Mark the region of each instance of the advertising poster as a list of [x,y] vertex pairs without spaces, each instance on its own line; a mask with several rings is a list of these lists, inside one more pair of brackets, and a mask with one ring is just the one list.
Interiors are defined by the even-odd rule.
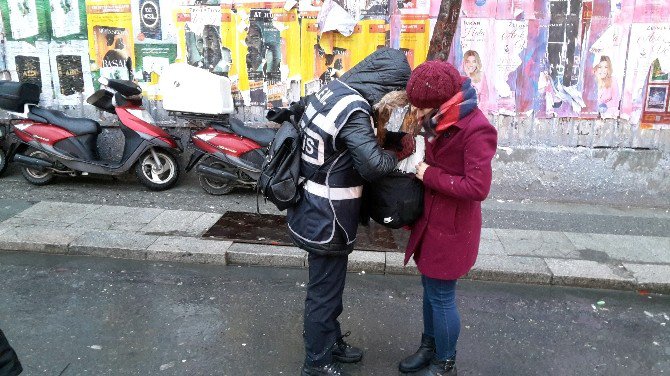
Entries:
[[648,84],[645,91],[644,108],[642,112],[641,123],[641,128],[646,129],[670,129],[670,83],[669,79],[670,75],[667,70],[663,70],[658,59],[652,63],[648,78]]
[[93,63],[92,70],[97,82],[97,77],[103,77],[117,79],[132,79],[134,60],[134,45],[132,35],[132,17],[130,11],[130,0],[88,0],[86,4],[87,8],[88,39],[91,59]]
[[226,12],[224,21],[224,13],[221,6],[193,6],[176,9],[176,26],[179,43],[179,58],[190,65],[201,68],[220,75],[229,75],[234,64],[234,57],[231,45],[227,43],[231,37],[231,20],[230,13]]
[[548,17],[548,4],[547,0],[497,0],[497,19],[518,20],[522,20],[543,19]]
[[131,0],[131,6],[133,25],[133,36],[136,44],[145,43],[153,44],[164,43],[177,43],[176,31],[172,16],[176,2],[167,0]]
[[139,84],[143,90],[143,94],[151,100],[161,100],[159,89],[159,82],[164,70],[171,64],[175,62],[177,54],[177,49],[176,45],[168,44],[148,44],[144,43],[135,45],[135,50],[136,72],[135,77]]
[[299,0],[298,6],[299,10],[300,18],[305,18],[316,19],[320,11],[324,1],[322,0]]
[[463,76],[469,77],[477,92],[479,108],[486,113],[490,111],[496,111],[495,104],[495,93],[493,89],[495,82],[494,48],[493,44],[494,20],[486,18],[461,18],[454,38],[449,61],[457,67]]
[[461,4],[461,18],[495,18],[497,13],[497,0],[463,0]]
[[624,92],[622,103],[622,117],[626,118],[636,124],[640,122],[643,112],[648,113],[643,122],[649,127],[658,124],[667,123],[668,119],[655,113],[660,113],[660,102],[663,96],[663,89],[666,79],[665,73],[670,72],[670,24],[648,23],[634,23],[631,27],[630,42],[628,52]]
[[2,13],[5,30],[5,36],[9,41],[30,40],[28,41],[41,40],[48,40],[49,36],[48,24],[49,4],[48,0],[14,0],[0,2],[0,9]]
[[512,116],[516,115],[516,102],[517,82],[520,75],[520,69],[523,63],[522,58],[528,43],[528,21],[502,20],[496,20],[494,23],[494,35],[496,39],[494,42],[494,69],[495,73],[494,90],[496,94],[497,111],[501,114]]
[[84,0],[49,0],[51,12],[51,34],[53,39],[58,40],[85,40],[87,35],[86,22],[86,8]]
[[426,60],[430,43],[430,21],[426,18],[422,19],[408,18],[410,19],[403,18],[402,20],[399,45],[400,50],[404,52],[412,69],[424,62]]
[[[409,18],[414,17],[424,19],[430,17],[431,4],[431,0],[397,0],[398,8],[398,13],[405,18]],[[439,3],[438,6],[439,9]]]
[[626,61],[617,57],[626,56],[630,26],[622,24],[612,24],[610,18],[594,17],[591,21],[588,48],[585,52],[585,65],[583,98],[586,105],[582,112],[583,117],[617,118],[619,114],[620,103],[622,94]]
[[42,91],[40,98],[40,104],[44,106],[49,106],[53,104],[54,95],[53,91],[48,48],[48,42],[40,41],[33,43],[18,41],[9,41],[5,43],[7,67],[13,81],[32,83],[41,87]]
[[[547,87],[548,81],[542,62],[547,60],[545,58],[547,47],[549,24],[548,19],[528,20],[528,41],[527,46],[522,57],[522,66],[518,74],[516,96],[516,113],[530,116],[533,110],[544,113],[545,102],[544,101],[545,97],[544,92]],[[540,81],[544,86],[540,87]]]
[[[240,62],[239,87],[245,100],[265,106],[267,102],[267,91],[270,85],[274,86],[281,82],[285,82],[284,88],[288,90],[290,81],[301,81],[301,28],[298,19],[298,13],[295,9],[288,12],[282,8],[245,8],[239,7],[236,13],[236,29],[238,33],[237,45]],[[273,87],[275,94],[279,91],[278,87]]]
[[322,67],[333,67],[333,61],[329,61],[330,64],[326,64],[326,51],[322,46],[322,42],[329,40],[328,43],[324,43],[329,50],[329,52],[332,57],[332,45],[333,33],[329,32],[319,36],[319,31],[317,21],[312,19],[303,19],[301,23],[301,49],[300,54],[302,63],[301,66],[301,76],[302,80],[301,91],[301,95],[309,95],[317,92],[321,87],[323,83],[320,78],[322,74],[324,78],[334,76],[329,73],[323,74]]
[[91,79],[90,64],[90,58],[88,52],[88,43],[83,40],[75,40],[71,41],[61,42],[52,41],[49,45],[49,54],[51,66],[53,85],[56,101],[60,105],[81,105],[94,92],[93,83]]
[[541,79],[545,87],[545,112],[537,115],[540,117],[578,117],[585,105],[582,97],[580,77],[582,77],[581,65],[582,9],[582,0],[549,0],[550,18],[546,59],[545,66],[545,74]]

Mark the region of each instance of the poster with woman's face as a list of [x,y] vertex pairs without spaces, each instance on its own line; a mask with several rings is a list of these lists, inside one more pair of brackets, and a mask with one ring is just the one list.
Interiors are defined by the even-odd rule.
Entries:
[[629,24],[614,23],[610,18],[594,17],[591,21],[589,36],[589,48],[586,54],[586,67],[584,79],[583,96],[586,105],[582,112],[582,116],[587,118],[599,116],[603,118],[615,118],[619,116],[620,105],[625,65],[625,60],[616,57],[625,56],[628,44]]
[[492,44],[494,29],[493,31],[494,20],[479,18],[462,18],[459,23],[459,27],[455,35],[450,60],[459,70],[462,75],[470,78],[472,84],[477,91],[479,107],[484,111],[496,111],[495,100],[492,101],[493,96],[491,90],[492,85],[490,83],[494,76],[491,72],[493,68],[494,48]]

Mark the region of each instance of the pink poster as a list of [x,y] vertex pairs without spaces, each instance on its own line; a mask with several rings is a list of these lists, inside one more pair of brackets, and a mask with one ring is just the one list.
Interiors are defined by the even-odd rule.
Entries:
[[494,23],[494,66],[493,71],[495,75],[493,82],[494,90],[496,96],[497,112],[504,115],[514,116],[516,113],[516,103],[517,81],[519,70],[523,63],[522,58],[528,42],[528,21],[502,20],[496,20]]
[[491,111],[496,112],[495,95],[493,88],[495,76],[493,73],[495,68],[494,59],[494,24],[495,20],[487,18],[461,18],[454,39],[449,61],[457,67],[463,76],[469,77],[477,91],[479,107],[484,113]]
[[548,2],[543,0],[538,1],[530,0],[497,0],[497,18],[500,19],[519,20],[542,19],[548,16]]
[[497,0],[463,0],[461,4],[461,18],[495,18],[497,11]]
[[626,55],[630,25],[618,23],[613,24],[610,18],[594,17],[591,22],[588,44],[588,49],[584,52],[585,58],[585,66],[583,92],[583,98],[586,106],[582,111],[582,117],[589,118],[599,117],[606,118],[617,118],[619,114],[620,103],[622,94],[626,60],[619,58]]
[[532,110],[538,110],[544,114],[544,91],[540,91],[539,84],[544,65],[547,46],[549,23],[548,19],[540,20],[528,20],[528,43],[523,56],[523,64],[518,75],[516,95],[516,105],[518,113],[530,115]]

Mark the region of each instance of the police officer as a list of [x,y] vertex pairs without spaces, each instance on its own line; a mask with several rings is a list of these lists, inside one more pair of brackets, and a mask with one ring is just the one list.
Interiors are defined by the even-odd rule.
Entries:
[[389,92],[405,88],[411,69],[403,52],[391,49],[379,49],[339,78],[329,83],[308,100],[300,123],[305,129],[301,165],[301,176],[310,178],[304,185],[304,193],[300,202],[288,211],[289,232],[295,244],[308,252],[309,276],[304,316],[305,361],[302,371],[302,376],[323,375],[343,375],[338,363],[353,363],[362,360],[362,350],[345,343],[338,319],[343,310],[342,299],[349,254],[353,249],[356,238],[363,185],[364,181],[373,181],[391,172],[397,163],[396,153],[386,151],[378,146],[371,121],[372,106]]

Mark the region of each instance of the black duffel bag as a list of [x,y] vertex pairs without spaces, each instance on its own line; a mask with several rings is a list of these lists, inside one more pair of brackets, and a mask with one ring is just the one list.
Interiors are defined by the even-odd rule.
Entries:
[[411,225],[420,217],[423,211],[423,204],[424,192],[423,183],[412,174],[395,171],[372,183],[366,184],[364,190],[364,202],[366,214],[376,222],[386,227],[396,229]]

